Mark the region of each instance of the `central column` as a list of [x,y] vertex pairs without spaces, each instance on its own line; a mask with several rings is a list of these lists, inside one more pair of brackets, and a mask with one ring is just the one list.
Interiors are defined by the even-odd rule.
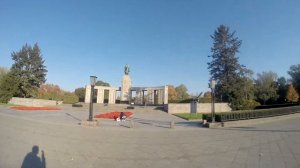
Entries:
[[132,86],[131,80],[129,74],[129,67],[127,64],[125,67],[124,73],[125,71],[125,73],[122,80],[121,96],[121,101],[130,101],[130,90]]

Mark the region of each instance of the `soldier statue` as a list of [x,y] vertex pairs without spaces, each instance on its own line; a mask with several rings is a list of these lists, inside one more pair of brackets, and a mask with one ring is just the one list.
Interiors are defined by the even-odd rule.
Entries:
[[125,75],[128,75],[130,71],[130,69],[128,65],[126,64],[124,68],[124,71]]

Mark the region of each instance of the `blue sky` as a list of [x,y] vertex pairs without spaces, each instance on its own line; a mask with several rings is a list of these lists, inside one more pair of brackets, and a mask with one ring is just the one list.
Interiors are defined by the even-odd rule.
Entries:
[[290,66],[300,63],[300,0],[294,0],[189,0],[106,0],[68,1],[54,0],[50,1],[30,0],[24,1],[0,0],[0,66],[9,68],[12,64],[11,53],[20,50],[25,43],[32,45],[37,42],[41,49],[48,70],[47,83],[57,84],[66,90],[72,91],[76,88],[88,84],[90,75],[94,75],[116,87],[120,87],[125,63],[129,64],[131,69],[130,75],[134,86],[157,86],[171,84],[176,86],[182,83],[186,85],[191,93],[197,93],[208,90],[209,73],[207,69],[208,56],[213,42],[210,36],[220,24],[224,24],[236,31],[236,36],[243,41],[238,55],[240,63],[253,70],[255,74],[265,71],[274,71],[280,76],[288,77],[287,72]]

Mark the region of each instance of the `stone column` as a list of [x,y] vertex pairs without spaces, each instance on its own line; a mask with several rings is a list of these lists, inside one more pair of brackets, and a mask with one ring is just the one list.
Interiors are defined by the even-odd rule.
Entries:
[[104,90],[102,88],[98,88],[97,99],[97,103],[103,103],[104,99]]
[[123,77],[122,83],[121,94],[121,101],[128,101],[130,100],[129,93],[130,90],[132,85],[131,82],[130,76],[126,74]]
[[90,103],[91,87],[92,86],[88,85],[86,86],[85,99],[85,103]]
[[111,89],[109,91],[109,99],[108,103],[111,104],[115,104],[115,93],[116,95],[115,90]]
[[164,90],[160,89],[157,91],[158,97],[158,104],[163,104],[163,98],[164,94],[163,96]]
[[167,104],[168,104],[168,86],[164,86],[164,102],[162,103]]
[[134,103],[138,104],[142,104],[142,94],[141,90],[137,90],[136,93],[136,102]]

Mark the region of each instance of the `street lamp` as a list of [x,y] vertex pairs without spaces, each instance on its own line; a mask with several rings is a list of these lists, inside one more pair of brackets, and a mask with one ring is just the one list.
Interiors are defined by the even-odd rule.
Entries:
[[97,77],[95,76],[90,76],[90,80],[91,90],[90,99],[89,114],[89,120],[87,121],[93,121],[93,103],[94,91],[94,87],[96,83]]
[[212,123],[215,122],[215,89],[216,81],[212,79],[210,82],[210,86],[212,95],[212,104],[211,109],[212,107],[211,114],[212,112],[211,117],[211,121]]

